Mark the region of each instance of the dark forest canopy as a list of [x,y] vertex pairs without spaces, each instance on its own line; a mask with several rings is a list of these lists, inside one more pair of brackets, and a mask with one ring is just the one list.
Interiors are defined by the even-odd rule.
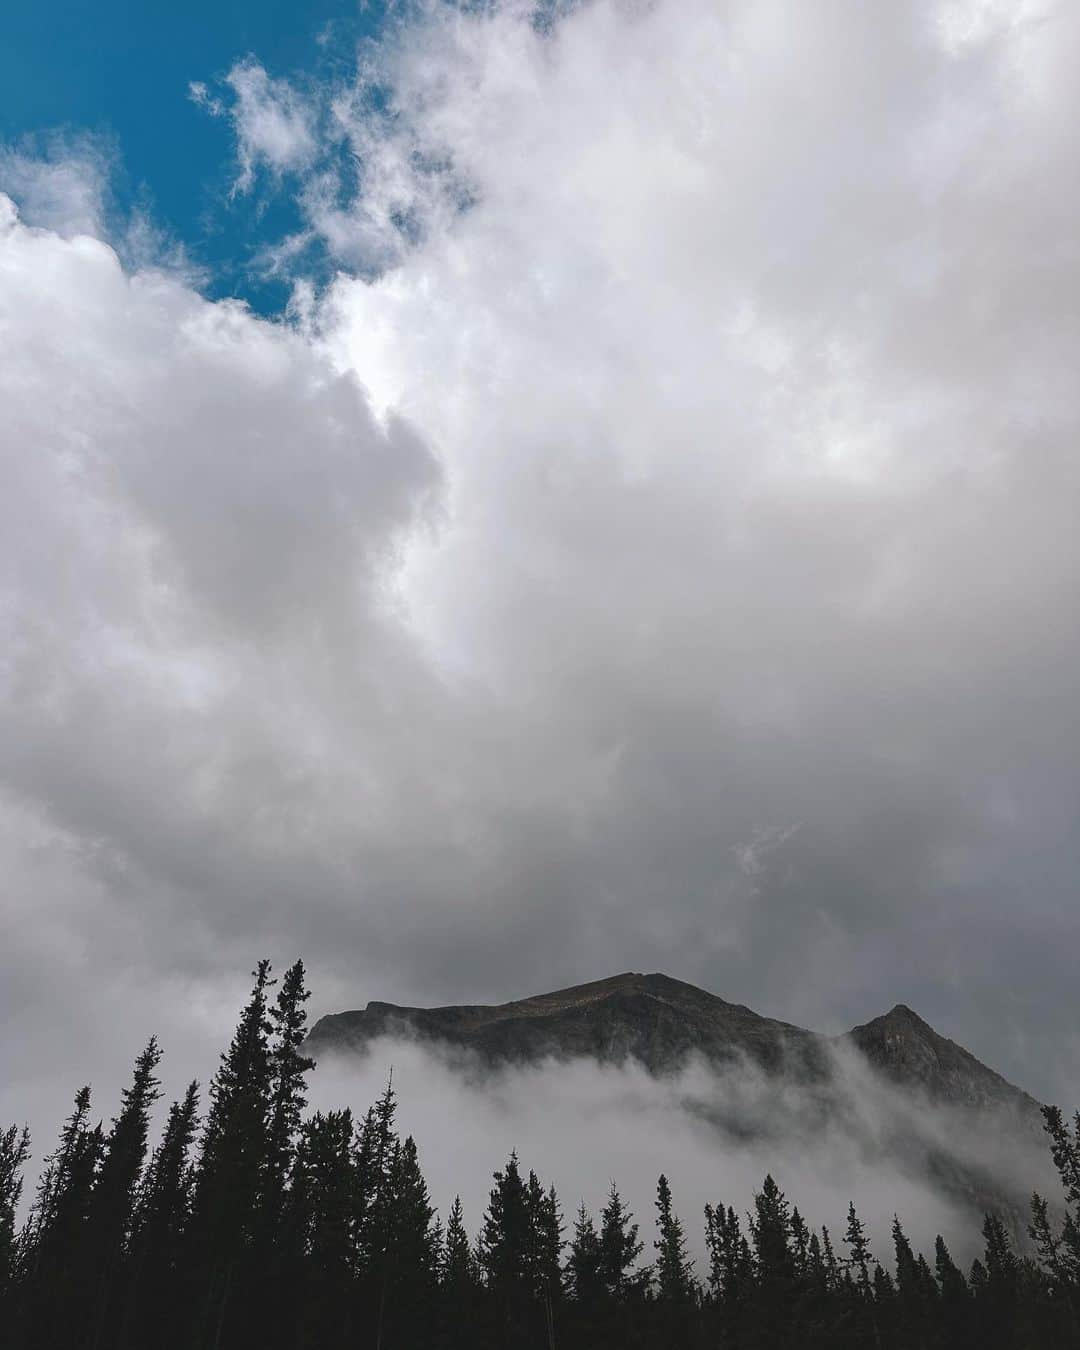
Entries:
[[151,1036],[110,1123],[94,1122],[89,1087],[82,1087],[47,1159],[24,1224],[17,1222],[31,1141],[16,1125],[0,1133],[0,1345],[18,1350],[131,1350],[151,1346],[171,1350],[362,1350],[660,1347],[672,1348],[865,1347],[882,1350],[1080,1346],[1080,1112],[1069,1126],[1057,1108],[1045,1108],[1045,1126],[1064,1196],[1031,1198],[1031,1256],[1017,1254],[999,1217],[985,1216],[985,1251],[966,1273],[956,1265],[940,1236],[931,1255],[915,1252],[896,1217],[890,1253],[874,1252],[854,1203],[834,1231],[813,1231],[769,1175],[744,1216],[715,1196],[695,1198],[704,1215],[705,1269],[695,1269],[675,1195],[661,1174],[651,1224],[629,1212],[614,1183],[599,1215],[581,1206],[568,1222],[557,1194],[512,1154],[495,1173],[487,1209],[471,1238],[459,1199],[442,1221],[431,1203],[414,1140],[399,1136],[392,1083],[359,1120],[348,1110],[306,1113],[305,972],[299,961],[276,983],[265,960],[206,1094],[194,1083],[169,1109],[156,1146],[149,1139],[161,1051]]

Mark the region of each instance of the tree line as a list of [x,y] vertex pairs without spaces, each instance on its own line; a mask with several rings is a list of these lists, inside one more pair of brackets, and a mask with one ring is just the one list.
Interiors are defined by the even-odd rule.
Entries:
[[398,1133],[393,1082],[361,1118],[343,1110],[307,1113],[306,1078],[315,1063],[303,1054],[308,992],[301,961],[276,982],[266,960],[254,971],[254,985],[203,1102],[197,1082],[169,1107],[159,1142],[150,1148],[150,1123],[160,1092],[158,1042],[148,1040],[109,1127],[92,1119],[90,1087],[79,1088],[21,1225],[19,1215],[30,1140],[25,1127],[0,1132],[0,1346],[21,1350],[434,1350],[772,1349],[1027,1350],[1080,1346],[1080,1113],[1068,1124],[1057,1107],[1044,1110],[1049,1146],[1065,1192],[1060,1203],[1032,1196],[1030,1255],[1017,1253],[999,1216],[985,1216],[983,1255],[963,1272],[938,1236],[931,1262],[915,1251],[896,1217],[888,1259],[877,1259],[853,1203],[835,1241],[826,1227],[814,1232],[769,1175],[744,1216],[715,1199],[703,1206],[706,1268],[696,1269],[666,1176],[656,1182],[655,1233],[644,1234],[613,1183],[597,1216],[581,1205],[568,1225],[558,1196],[512,1154],[498,1172],[477,1234],[470,1239],[459,1197],[442,1221],[431,1202],[414,1140]]

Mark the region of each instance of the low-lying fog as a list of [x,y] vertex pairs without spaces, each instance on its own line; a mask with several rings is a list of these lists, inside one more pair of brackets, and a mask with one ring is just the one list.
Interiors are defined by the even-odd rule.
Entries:
[[768,1171],[812,1226],[826,1225],[839,1245],[850,1199],[871,1230],[875,1256],[890,1264],[892,1214],[898,1213],[912,1242],[932,1258],[934,1236],[941,1232],[957,1260],[970,1261],[980,1248],[979,1217],[947,1184],[926,1175],[926,1155],[935,1152],[955,1179],[954,1161],[963,1162],[962,1186],[985,1184],[1019,1199],[1012,1218],[1023,1220],[1021,1205],[1033,1187],[1055,1196],[1053,1172],[1037,1129],[1012,1117],[933,1106],[915,1093],[891,1087],[851,1055],[837,1054],[834,1107],[826,1112],[821,1090],[767,1077],[749,1065],[719,1069],[695,1059],[670,1076],[655,1078],[635,1063],[613,1066],[582,1059],[489,1070],[471,1058],[405,1040],[380,1040],[364,1055],[325,1055],[312,1076],[311,1106],[324,1109],[349,1105],[358,1116],[382,1092],[392,1066],[400,1131],[415,1136],[434,1203],[443,1215],[460,1192],[470,1233],[478,1231],[495,1170],[515,1148],[524,1171],[532,1170],[558,1190],[569,1234],[580,1201],[597,1215],[613,1178],[638,1219],[650,1258],[656,1181],[662,1171],[668,1176],[700,1273],[704,1275],[702,1207],[723,1202],[745,1212]]

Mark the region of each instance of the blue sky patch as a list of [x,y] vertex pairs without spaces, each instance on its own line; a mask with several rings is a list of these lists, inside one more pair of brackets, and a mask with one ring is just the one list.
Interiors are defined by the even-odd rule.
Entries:
[[[262,249],[299,228],[299,212],[289,193],[259,191],[231,195],[236,166],[230,121],[212,116],[189,95],[191,82],[202,82],[212,92],[237,61],[253,55],[274,78],[290,77],[303,83],[342,75],[353,67],[357,43],[378,33],[384,17],[383,6],[316,0],[300,5],[282,0],[195,0],[182,6],[133,0],[69,0],[60,7],[23,4],[5,15],[5,40],[0,46],[0,141],[39,156],[59,141],[89,136],[110,156],[110,201],[119,219],[138,209],[185,249],[192,263],[205,270],[208,295],[239,295],[261,313],[277,312],[287,296],[288,282],[267,277],[257,260]],[[318,271],[318,258],[307,259],[308,267]]]

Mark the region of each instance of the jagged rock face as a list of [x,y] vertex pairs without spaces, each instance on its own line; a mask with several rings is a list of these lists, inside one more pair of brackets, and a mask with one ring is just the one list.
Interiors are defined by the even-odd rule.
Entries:
[[960,1045],[940,1035],[907,1006],[900,1003],[888,1013],[850,1031],[845,1038],[882,1074],[897,1084],[919,1087],[930,1099],[976,1107],[1009,1106],[1028,1114],[1038,1114],[1038,1103],[978,1060]]

